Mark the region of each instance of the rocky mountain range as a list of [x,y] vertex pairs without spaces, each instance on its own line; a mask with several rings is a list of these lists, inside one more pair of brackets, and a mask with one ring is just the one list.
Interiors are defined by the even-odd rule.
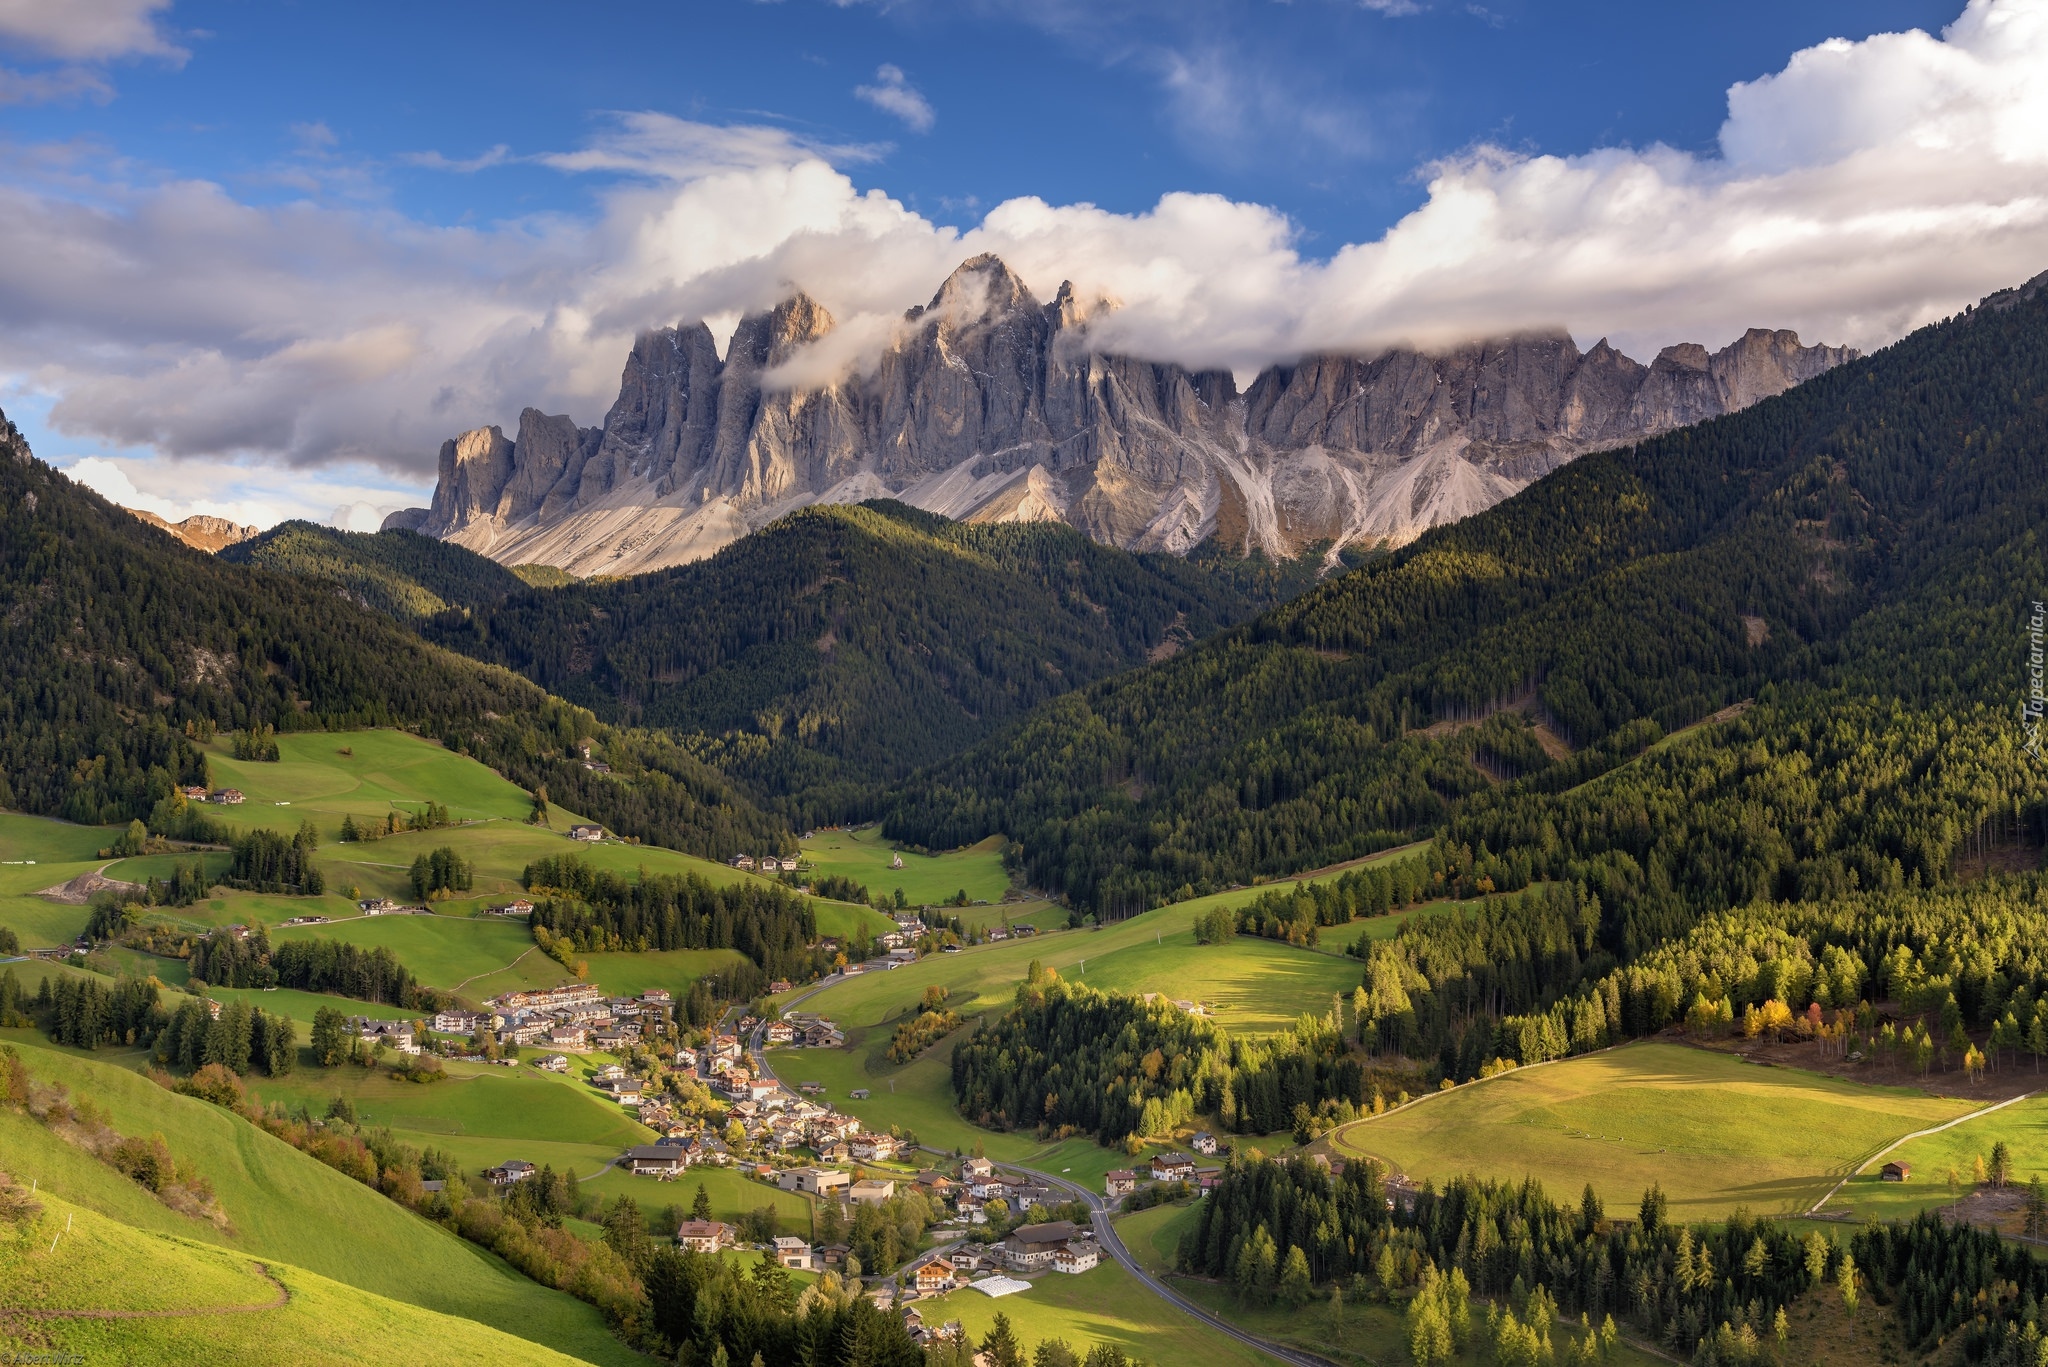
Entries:
[[548,563],[581,575],[634,573],[697,560],[801,505],[890,497],[963,521],[1063,520],[1098,540],[1131,549],[1185,552],[1212,537],[1235,551],[1290,557],[1309,545],[1394,544],[1497,503],[1577,455],[1739,410],[1855,357],[1848,347],[1803,346],[1794,332],[1754,329],[1716,353],[1694,343],[1668,347],[1646,366],[1601,341],[1583,354],[1564,332],[1520,335],[1433,352],[1397,348],[1373,355],[1314,355],[1264,371],[1241,393],[1232,375],[1106,353],[1090,344],[1088,320],[1107,305],[1085,306],[1068,284],[1042,304],[997,257],[964,262],[924,307],[911,309],[874,365],[819,383],[802,379],[834,320],[802,293],[740,322],[723,357],[703,322],[643,333],[626,361],[619,397],[599,428],[525,409],[513,438],[494,426],[469,431],[443,444],[432,508],[397,513],[387,522],[465,545],[503,563]]
[[124,510],[146,523],[165,531],[191,547],[211,553],[216,553],[228,546],[237,544],[258,535],[260,529],[254,525],[238,525],[227,519],[203,514],[192,515],[174,524],[156,514],[142,510],[128,508]]

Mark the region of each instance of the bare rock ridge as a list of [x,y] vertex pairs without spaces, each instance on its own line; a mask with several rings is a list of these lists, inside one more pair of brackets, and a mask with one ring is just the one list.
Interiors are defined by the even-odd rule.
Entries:
[[171,523],[160,516],[143,510],[126,509],[133,515],[144,522],[165,531],[195,549],[213,553],[257,535],[260,529],[254,525],[240,526],[226,519],[203,514],[193,515],[177,523]]
[[815,344],[832,333],[833,318],[803,294],[739,322],[724,360],[702,322],[643,333],[627,358],[617,402],[596,429],[526,409],[513,439],[490,426],[444,443],[432,509],[395,514],[392,520],[510,563],[543,562],[581,575],[635,573],[701,558],[800,505],[888,496],[960,520],[1061,520],[1119,547],[1184,553],[1212,536],[1234,549],[1287,557],[1316,542],[1401,544],[1431,526],[1485,509],[1577,455],[1735,411],[1855,357],[1849,348],[1802,345],[1794,332],[1755,329],[1716,353],[1694,343],[1668,347],[1647,366],[1601,342],[1583,354],[1562,331],[1474,342],[1435,355],[1401,348],[1370,356],[1318,355],[1261,373],[1242,394],[1231,376],[1102,352],[1089,344],[1087,308],[1068,285],[1042,304],[998,258],[982,255],[959,266],[924,307],[911,309],[871,370],[831,370]]

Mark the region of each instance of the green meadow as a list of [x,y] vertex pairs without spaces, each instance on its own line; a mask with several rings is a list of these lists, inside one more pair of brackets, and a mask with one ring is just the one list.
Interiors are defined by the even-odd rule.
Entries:
[[286,1263],[161,1232],[144,1232],[58,1194],[56,1183],[46,1183],[37,1193],[44,1210],[33,1222],[0,1235],[0,1305],[134,1312],[136,1319],[42,1319],[32,1341],[36,1354],[75,1355],[86,1361],[226,1363],[255,1367],[286,1361],[296,1364],[371,1364],[405,1360],[477,1367],[500,1367],[503,1363],[571,1364],[582,1360],[469,1318],[440,1313],[363,1290]]
[[1852,1178],[1823,1206],[1823,1213],[1846,1214],[1856,1220],[1909,1218],[1925,1208],[1949,1204],[1972,1190],[1975,1160],[1988,1162],[1994,1145],[2003,1141],[2009,1148],[2015,1184],[2024,1184],[2037,1176],[2048,1183],[2048,1096],[2036,1095],[1941,1132],[1909,1141],[1884,1157],[1908,1163],[1913,1171],[1906,1182],[1885,1182],[1880,1175],[1883,1163],[1872,1163],[1866,1171]]
[[[998,902],[1010,886],[1010,878],[1002,863],[1003,838],[995,836],[963,849],[928,855],[897,847],[883,839],[879,825],[855,830],[824,830],[801,842],[803,856],[820,874],[846,876],[865,886],[878,902],[900,888],[910,906],[935,905],[948,901],[964,890],[970,901]],[[892,859],[901,856],[903,868],[890,868]]]
[[1041,1340],[1060,1337],[1083,1353],[1096,1342],[1110,1342],[1143,1361],[1185,1367],[1264,1367],[1275,1359],[1217,1333],[1150,1292],[1119,1265],[1105,1258],[1094,1270],[1077,1275],[1045,1274],[1034,1281],[1030,1290],[994,1300],[968,1288],[915,1302],[927,1324],[957,1319],[976,1343],[992,1326],[997,1313],[1005,1315],[1027,1350]]
[[1966,1114],[1970,1104],[1906,1089],[1863,1086],[1796,1069],[1748,1065],[1730,1055],[1662,1043],[1642,1042],[1457,1087],[1335,1132],[1330,1144],[1341,1157],[1374,1156],[1418,1181],[1469,1174],[1511,1181],[1534,1176],[1558,1199],[1570,1199],[1589,1182],[1612,1213],[1632,1212],[1647,1186],[1661,1184],[1675,1214],[1694,1219],[1721,1217],[1738,1207],[1773,1216],[1803,1212],[1862,1160],[1905,1133]]
[[[877,1025],[915,1007],[926,986],[946,987],[951,1005],[964,1015],[1007,1006],[1034,959],[1057,970],[1065,978],[1114,991],[1153,991],[1206,1004],[1222,1027],[1236,1032],[1270,1033],[1292,1024],[1303,1012],[1326,1013],[1332,994],[1348,994],[1361,980],[1361,965],[1341,954],[1319,953],[1245,935],[1210,947],[1194,943],[1195,919],[1220,906],[1243,906],[1273,887],[1268,885],[1235,890],[1168,906],[1106,927],[1049,933],[932,956],[897,970],[860,975],[806,998],[801,1009],[822,1012],[844,1025]],[[1341,870],[1320,875],[1318,880],[1337,877]]]
[[305,1269],[364,1292],[475,1321],[592,1362],[626,1364],[640,1360],[610,1335],[595,1309],[533,1283],[490,1255],[217,1107],[167,1092],[127,1068],[140,1060],[108,1051],[97,1057],[45,1046],[31,1031],[0,1031],[38,1077],[93,1097],[123,1134],[163,1134],[175,1156],[198,1163],[235,1226],[232,1236],[169,1210],[144,1191],[19,1113],[0,1111],[0,1149],[10,1173],[35,1179],[62,1197],[146,1233],[170,1234]]

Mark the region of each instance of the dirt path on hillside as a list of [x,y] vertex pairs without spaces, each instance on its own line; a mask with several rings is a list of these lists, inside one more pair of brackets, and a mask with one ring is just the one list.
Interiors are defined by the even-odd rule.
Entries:
[[205,1317],[217,1315],[258,1313],[284,1308],[289,1302],[289,1291],[262,1263],[255,1263],[259,1275],[277,1289],[276,1298],[264,1303],[221,1307],[154,1310],[62,1310],[35,1308],[0,1307],[0,1323],[10,1318],[119,1320]]

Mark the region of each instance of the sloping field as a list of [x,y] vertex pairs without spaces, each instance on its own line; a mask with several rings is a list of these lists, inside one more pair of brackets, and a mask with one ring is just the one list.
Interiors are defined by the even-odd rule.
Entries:
[[865,886],[878,901],[901,888],[910,907],[945,903],[964,890],[970,900],[999,901],[1011,884],[1002,863],[1003,837],[991,837],[973,846],[929,856],[908,850],[899,853],[904,866],[897,870],[889,866],[898,853],[894,845],[882,838],[879,825],[853,831],[828,829],[800,842],[804,858],[815,865],[819,874],[845,876]]
[[1676,1216],[1711,1219],[1744,1205],[1757,1215],[1803,1212],[1859,1161],[1901,1135],[1964,1114],[1971,1105],[1904,1089],[1867,1087],[1797,1070],[1743,1064],[1732,1056],[1663,1043],[1640,1043],[1466,1085],[1334,1133],[1331,1146],[1340,1156],[1376,1156],[1417,1181],[1471,1174],[1514,1182],[1532,1175],[1559,1199],[1570,1199],[1588,1182],[1616,1215],[1633,1209],[1648,1186],[1661,1183]]
[[[317,1364],[376,1364],[404,1361],[499,1367],[504,1363],[567,1364],[581,1361],[467,1318],[439,1313],[360,1290],[278,1261],[259,1261],[239,1251],[133,1228],[92,1208],[63,1199],[46,1183],[37,1198],[45,1208],[34,1222],[0,1230],[0,1341],[29,1352],[138,1363]],[[7,1309],[38,1311],[34,1316],[8,1316]]]
[[0,1147],[8,1171],[55,1188],[58,1195],[143,1231],[170,1234],[228,1248],[238,1255],[297,1266],[375,1295],[487,1324],[513,1335],[596,1363],[632,1364],[643,1361],[612,1337],[593,1308],[529,1281],[496,1258],[213,1105],[169,1093],[118,1065],[39,1045],[29,1031],[4,1031],[0,1038],[14,1045],[37,1078],[62,1083],[105,1108],[114,1127],[127,1134],[162,1133],[175,1156],[199,1163],[236,1229],[232,1236],[170,1211],[137,1186],[17,1113],[0,1111]]

